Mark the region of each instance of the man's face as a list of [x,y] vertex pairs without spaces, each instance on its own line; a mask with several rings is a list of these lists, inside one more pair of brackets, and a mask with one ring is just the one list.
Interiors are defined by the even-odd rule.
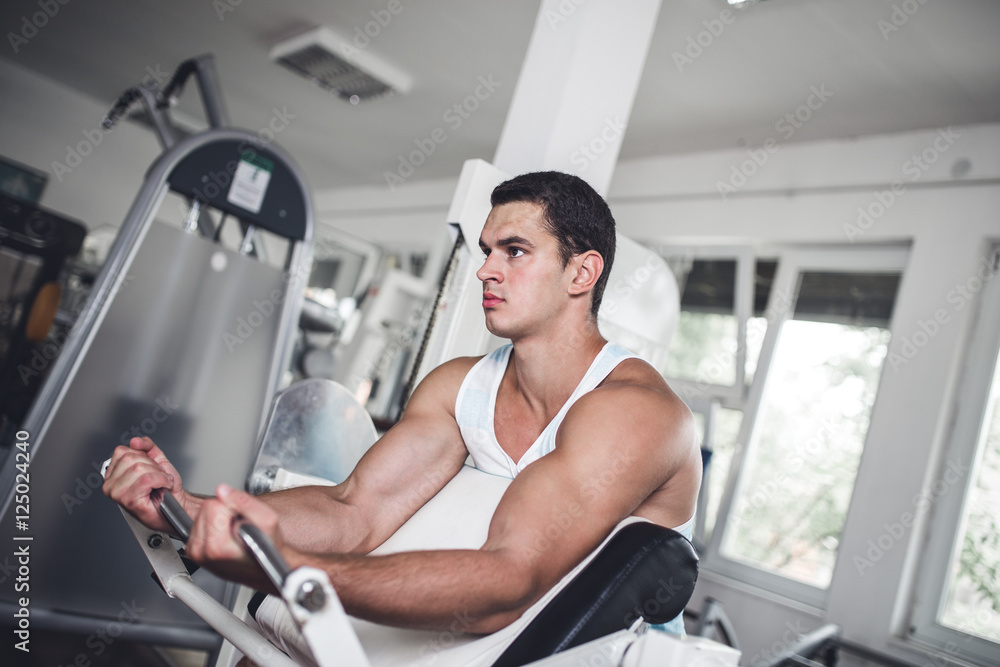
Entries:
[[546,325],[555,321],[568,304],[567,289],[572,281],[573,261],[564,266],[555,237],[545,227],[543,209],[539,205],[523,202],[514,202],[495,207],[489,215],[480,238],[480,247],[486,255],[485,262],[476,275],[483,282],[483,305],[488,329],[498,337],[515,338],[543,331]]

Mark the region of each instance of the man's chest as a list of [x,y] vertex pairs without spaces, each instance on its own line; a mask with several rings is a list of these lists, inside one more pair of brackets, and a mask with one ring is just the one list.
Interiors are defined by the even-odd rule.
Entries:
[[551,420],[544,415],[540,416],[534,415],[526,405],[518,405],[516,400],[504,399],[503,395],[498,395],[494,413],[494,433],[498,443],[505,453],[515,462],[519,462],[524,455],[534,444]]

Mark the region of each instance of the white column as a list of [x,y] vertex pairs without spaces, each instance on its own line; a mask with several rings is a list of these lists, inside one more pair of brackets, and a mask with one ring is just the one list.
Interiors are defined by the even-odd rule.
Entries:
[[579,175],[603,195],[607,193],[659,11],[660,0],[543,0],[494,159],[497,168],[512,175],[537,170],[557,170]]

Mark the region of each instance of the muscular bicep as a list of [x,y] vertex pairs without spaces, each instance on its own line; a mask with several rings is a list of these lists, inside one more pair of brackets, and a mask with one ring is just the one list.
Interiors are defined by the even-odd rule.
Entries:
[[[678,463],[675,449],[683,448],[688,436],[683,406],[665,406],[661,396],[644,389],[627,388],[595,391],[578,402],[561,426],[555,450],[527,467],[511,485],[495,512],[485,550],[503,552],[532,587],[531,601],[539,597],[601,543],[619,522],[630,515],[672,475]],[[681,441],[676,447],[671,438]]]

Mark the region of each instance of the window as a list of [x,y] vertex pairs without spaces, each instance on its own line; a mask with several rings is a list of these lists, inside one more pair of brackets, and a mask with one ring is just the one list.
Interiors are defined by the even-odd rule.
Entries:
[[[726,538],[721,544],[723,554],[824,589],[829,584],[836,555],[838,538],[846,516],[889,337],[887,329],[879,326],[810,321],[797,307],[794,318],[785,323],[770,367],[767,390],[758,409],[754,448],[747,457],[739,489],[728,517]],[[803,274],[803,284],[811,276]]]
[[997,511],[1000,506],[1000,373],[994,372],[986,413],[988,417],[983,426],[979,453],[962,518],[962,527],[946,585],[946,598],[941,618],[942,625],[995,641],[1000,642],[1000,526]]
[[762,317],[777,264],[774,260],[755,260],[750,247],[694,247],[660,246],[654,248],[669,265],[677,281],[680,294],[680,311],[677,329],[665,358],[658,368],[694,412],[698,438],[707,462],[696,514],[694,544],[702,551],[712,534],[736,446],[748,382],[755,370],[767,321]]
[[1000,261],[1000,246],[994,247],[970,273],[969,285],[979,302],[956,403],[954,426],[939,474],[929,496],[934,502],[931,535],[918,578],[910,633],[915,639],[942,647],[957,646],[964,655],[993,664],[1000,663],[1000,473],[1000,280],[995,279]]
[[[728,411],[724,420],[715,415],[706,421],[717,453],[708,467],[699,533],[707,542],[703,562],[707,568],[808,603],[822,605],[831,577],[889,339],[889,324],[906,252],[900,249],[852,249],[845,252],[790,250],[780,255],[777,264],[757,262],[754,271],[757,288],[749,314],[766,314],[766,318],[746,318],[744,374],[754,379],[743,400],[721,399]],[[771,282],[766,312],[755,303]],[[726,428],[740,432],[730,446],[723,445]],[[764,341],[758,349],[749,344],[753,335]]]
[[656,249],[674,272],[681,295],[681,308],[677,327],[664,364],[659,369],[664,376],[672,379],[674,388],[691,397],[724,397],[732,401],[741,400],[745,393],[746,347],[739,342],[746,340],[746,324],[752,313],[753,259],[749,248],[696,248],[662,247]]
[[711,538],[723,493],[731,466],[743,414],[740,410],[723,407],[715,401],[705,402],[690,399],[688,403],[695,419],[696,436],[701,445],[705,462],[705,471],[699,496],[694,531],[694,544],[698,550],[702,551]]

